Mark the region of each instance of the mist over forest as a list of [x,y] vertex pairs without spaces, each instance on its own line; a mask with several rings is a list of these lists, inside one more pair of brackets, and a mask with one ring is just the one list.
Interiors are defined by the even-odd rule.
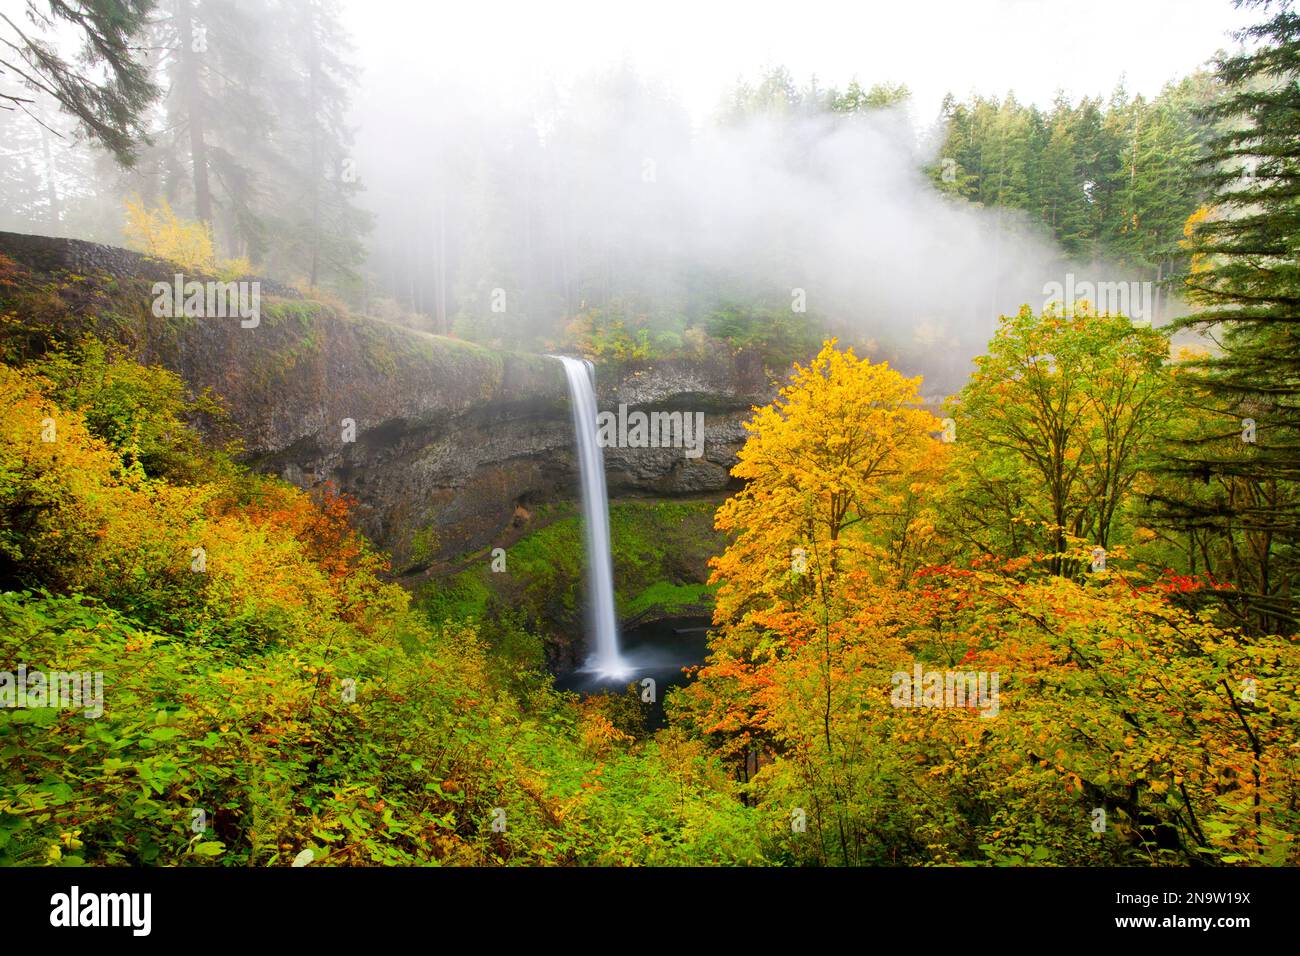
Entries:
[[[1214,97],[1214,85],[1195,61],[1154,96],[1129,95],[1119,75],[1108,89],[1041,108],[1006,94],[945,99],[935,115],[923,115],[905,85],[864,72],[837,88],[777,66],[760,66],[714,93],[714,108],[693,116],[669,81],[617,58],[503,93],[467,74],[431,66],[426,81],[368,61],[346,29],[357,13],[339,4],[242,0],[203,7],[163,2],[144,28],[146,73],[161,94],[139,117],[141,139],[114,155],[39,90],[18,108],[0,111],[7,160],[0,176],[4,228],[131,245],[124,206],[129,200],[211,224],[216,254],[270,277],[329,290],[366,314],[477,342],[558,348],[584,335],[630,336],[646,351],[680,351],[738,316],[760,316],[769,345],[792,356],[832,332],[930,377],[937,397],[958,384],[999,314],[1045,301],[1045,285],[1066,280],[1160,283],[1186,262],[1180,229],[1197,205],[1187,177],[1207,132],[1194,111]],[[1176,291],[1163,307],[1162,322],[1182,310]],[[1141,208],[1142,230],[1125,222]]]
[[[402,0],[0,0],[0,867],[43,870],[3,894],[20,923],[173,932],[182,943],[267,924],[338,932],[442,915],[461,893],[490,923],[543,932],[576,910],[590,936],[626,941],[647,886],[597,878],[546,895],[468,876],[317,883],[287,871],[309,867],[783,867],[735,906],[704,881],[657,902],[652,930],[696,942],[669,919],[694,910],[744,940],[768,926],[823,928],[839,911],[798,872],[853,867],[851,922],[925,928],[954,906],[1042,941],[1095,928],[1242,928],[1295,897],[1254,877],[1300,870],[1300,17],[1294,0],[949,0],[923,5],[761,0],[435,4]],[[65,881],[62,868],[90,866],[96,880]],[[197,885],[180,867],[219,869]]]

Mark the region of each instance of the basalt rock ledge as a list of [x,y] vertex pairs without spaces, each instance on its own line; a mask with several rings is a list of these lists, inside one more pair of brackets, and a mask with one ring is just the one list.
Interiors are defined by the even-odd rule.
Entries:
[[[392,554],[397,572],[416,573],[434,562],[493,545],[515,520],[539,502],[574,497],[578,485],[574,441],[562,366],[545,355],[495,350],[350,313],[340,306],[310,300],[278,284],[261,279],[261,316],[255,328],[243,327],[238,317],[159,317],[152,307],[154,282],[173,282],[177,267],[123,249],[75,240],[0,232],[0,254],[9,259],[10,282],[0,285],[0,307],[8,313],[39,312],[36,318],[67,331],[87,330],[126,345],[138,359],[174,369],[196,394],[210,388],[228,407],[230,432],[241,441],[248,463],[307,489],[329,482],[358,501],[354,520],[380,547]],[[676,497],[727,490],[750,408],[773,397],[772,377],[755,354],[739,353],[629,365],[599,365],[596,375],[599,409],[705,413],[703,455],[689,458],[683,448],[605,448],[610,496]]]

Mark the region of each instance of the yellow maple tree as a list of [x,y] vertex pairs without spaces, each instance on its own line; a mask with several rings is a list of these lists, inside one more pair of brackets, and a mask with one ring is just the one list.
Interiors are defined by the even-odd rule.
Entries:
[[732,475],[746,480],[746,487],[722,505],[715,520],[718,529],[736,534],[735,543],[713,562],[713,580],[721,583],[716,613],[720,624],[755,604],[760,593],[773,594],[791,585],[798,591],[814,585],[824,591],[832,577],[849,567],[885,554],[878,532],[899,517],[902,500],[931,465],[941,446],[932,435],[943,428],[939,420],[919,406],[919,378],[906,378],[888,365],[860,358],[831,339],[808,366],[798,366],[774,403],[759,409],[746,427],[750,435]]

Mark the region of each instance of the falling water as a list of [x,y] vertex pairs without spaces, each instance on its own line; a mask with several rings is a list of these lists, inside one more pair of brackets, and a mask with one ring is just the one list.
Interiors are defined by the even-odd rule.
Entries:
[[587,577],[589,600],[589,618],[594,636],[594,649],[587,663],[587,669],[607,677],[623,677],[630,670],[620,651],[615,611],[607,493],[602,452],[598,444],[594,384],[594,368],[590,362],[563,356],[555,356],[564,364],[570,396],[580,471],[587,560]]

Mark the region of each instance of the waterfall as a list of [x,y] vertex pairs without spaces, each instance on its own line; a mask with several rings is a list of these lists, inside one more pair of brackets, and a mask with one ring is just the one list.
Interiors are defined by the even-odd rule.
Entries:
[[565,356],[553,356],[563,362],[571,403],[580,472],[587,563],[588,619],[595,644],[587,663],[587,669],[608,677],[625,677],[630,670],[620,651],[614,597],[607,493],[602,452],[598,444],[597,419],[594,385],[594,366],[589,362]]

